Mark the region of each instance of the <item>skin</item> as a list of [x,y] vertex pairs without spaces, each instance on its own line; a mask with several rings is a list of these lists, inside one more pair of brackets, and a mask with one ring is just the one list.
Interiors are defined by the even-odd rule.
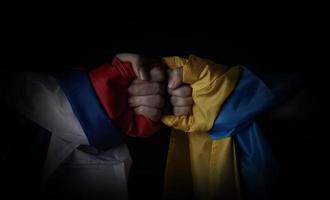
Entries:
[[192,110],[193,100],[191,94],[192,96],[192,90],[190,86],[186,84],[183,84],[182,80],[183,78],[183,74],[182,69],[176,69],[172,70],[168,70],[168,83],[167,90],[168,92],[171,96],[170,100],[173,107],[173,111],[174,115],[178,116],[183,115],[187,115],[192,114]]
[[[128,53],[122,53],[116,55],[120,60],[130,62],[137,77],[129,87],[128,92],[130,96],[129,101],[129,105],[134,108],[135,112],[148,118],[156,122],[160,120],[164,108],[165,100],[164,93],[166,88],[169,93],[174,115],[188,115],[192,113],[192,109],[193,101],[191,95],[191,90],[190,86],[182,83],[182,69],[168,70],[166,75],[166,73],[162,66],[151,64],[144,58],[141,55]],[[166,87],[164,83],[166,81],[168,82]]]

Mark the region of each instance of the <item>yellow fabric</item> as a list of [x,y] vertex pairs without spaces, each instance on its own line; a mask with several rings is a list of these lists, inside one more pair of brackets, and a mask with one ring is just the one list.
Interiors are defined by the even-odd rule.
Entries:
[[188,60],[177,57],[169,57],[163,58],[164,63],[171,68],[183,68],[183,82],[191,85],[193,91],[192,96],[194,103],[192,110],[194,115],[182,116],[167,115],[162,118],[163,123],[176,129],[186,132],[206,132],[212,128],[214,120],[215,120],[222,104],[234,88],[240,72],[240,67],[235,67],[231,68],[226,71],[227,67],[223,65],[216,64],[211,61],[197,57],[198,56],[191,55]]
[[236,167],[235,148],[232,137],[214,141],[209,138],[207,134],[193,133],[189,133],[190,154],[192,175],[193,179],[195,199],[239,199],[240,192],[239,188],[238,175]]
[[164,193],[165,199],[181,199],[188,196],[197,199],[240,199],[240,193],[235,153],[235,146],[232,138],[227,138],[219,140],[211,140],[206,132],[211,129],[221,107],[234,88],[239,77],[240,71],[240,67],[233,67],[228,69],[226,66],[213,63],[212,61],[192,55],[187,59],[176,57],[169,57],[163,58],[164,63],[173,69],[183,67],[183,83],[191,84],[192,90],[192,96],[194,101],[193,110],[193,114],[189,116],[179,116],[167,115],[162,118],[163,123],[174,128],[171,135],[165,178]]
[[164,199],[178,199],[182,200],[187,199],[193,199],[192,193],[193,195],[192,177],[189,153],[189,139],[185,133],[178,130],[173,129],[170,140],[169,148],[168,150],[167,165],[165,173],[164,190]]

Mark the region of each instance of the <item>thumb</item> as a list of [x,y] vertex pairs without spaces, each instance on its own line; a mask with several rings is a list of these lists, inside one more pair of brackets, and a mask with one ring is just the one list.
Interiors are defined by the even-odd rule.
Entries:
[[149,66],[145,64],[146,60],[140,55],[139,54],[125,53],[119,53],[121,54],[117,54],[116,57],[125,62],[130,62],[130,63],[132,66],[134,72],[137,77],[142,80],[149,80],[150,78],[149,70],[150,72]]
[[182,84],[183,78],[183,73],[182,68],[177,68],[179,69],[169,69],[168,72],[168,78],[169,76],[168,83],[168,88],[169,88],[173,89],[178,87]]

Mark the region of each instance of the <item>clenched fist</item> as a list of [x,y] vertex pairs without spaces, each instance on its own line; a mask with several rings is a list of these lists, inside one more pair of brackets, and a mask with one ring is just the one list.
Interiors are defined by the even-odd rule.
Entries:
[[192,94],[192,90],[190,86],[182,83],[183,75],[182,69],[175,69],[171,70],[172,69],[168,70],[168,92],[171,96],[170,100],[173,107],[173,113],[178,116],[181,115],[187,115],[192,114],[192,106],[194,102],[193,103]]
[[134,54],[129,54],[126,53],[122,54],[118,54],[117,57],[123,61],[131,62],[133,69],[135,73],[138,78],[133,81],[128,90],[129,96],[129,105],[134,108],[134,111],[138,114],[145,116],[151,120],[156,122],[160,120],[165,99],[164,98],[164,82],[166,77],[165,73],[163,69],[160,65],[154,65],[140,55]]

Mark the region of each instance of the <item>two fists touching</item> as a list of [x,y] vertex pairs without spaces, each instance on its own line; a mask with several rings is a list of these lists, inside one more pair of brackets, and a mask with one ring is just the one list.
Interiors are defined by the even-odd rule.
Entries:
[[192,111],[193,100],[191,96],[192,91],[190,86],[182,83],[182,69],[177,69],[171,70],[159,63],[148,60],[140,55],[136,54],[123,53],[116,55],[120,60],[130,62],[137,77],[130,86],[128,90],[130,97],[128,101],[130,106],[133,107],[135,112],[148,118],[155,122],[160,120],[166,106],[167,99],[166,97],[168,92],[170,104],[172,105],[172,111],[174,115],[189,115]]

